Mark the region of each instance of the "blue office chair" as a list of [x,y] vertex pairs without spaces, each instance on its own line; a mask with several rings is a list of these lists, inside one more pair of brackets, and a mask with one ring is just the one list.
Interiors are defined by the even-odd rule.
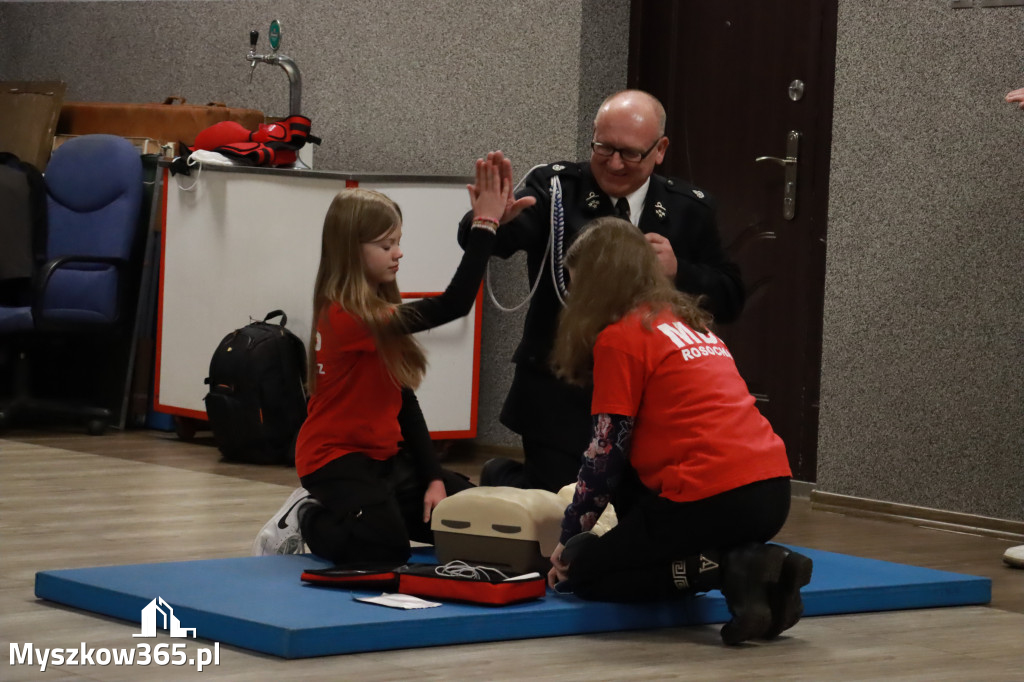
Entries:
[[[0,427],[5,426],[21,411],[60,413],[88,418],[90,433],[103,433],[111,418],[113,411],[89,399],[72,401],[42,400],[33,398],[29,369],[52,365],[67,353],[45,349],[54,342],[85,346],[90,338],[101,339],[98,349],[115,347],[110,341],[130,325],[137,285],[140,214],[143,192],[143,169],[139,152],[123,137],[97,134],[72,138],[53,153],[44,175],[47,192],[47,228],[45,260],[34,273],[31,305],[0,306],[0,339],[14,348],[14,396],[5,404],[0,404]],[[96,357],[83,364],[103,365]]]

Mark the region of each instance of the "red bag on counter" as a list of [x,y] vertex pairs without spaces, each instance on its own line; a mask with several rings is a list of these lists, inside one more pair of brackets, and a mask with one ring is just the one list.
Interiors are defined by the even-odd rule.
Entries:
[[280,121],[267,124],[260,124],[256,130],[251,131],[234,121],[219,122],[200,132],[196,137],[192,151],[199,149],[216,152],[245,165],[262,166],[283,166],[295,164],[297,151],[309,141],[319,145],[320,139],[311,135],[311,121],[306,116],[292,115]]

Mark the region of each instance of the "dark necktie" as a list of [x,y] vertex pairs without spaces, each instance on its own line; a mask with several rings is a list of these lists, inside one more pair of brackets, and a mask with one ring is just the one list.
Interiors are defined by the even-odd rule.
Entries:
[[615,207],[617,216],[625,220],[629,221],[630,217],[630,209],[628,200],[623,196],[616,201]]

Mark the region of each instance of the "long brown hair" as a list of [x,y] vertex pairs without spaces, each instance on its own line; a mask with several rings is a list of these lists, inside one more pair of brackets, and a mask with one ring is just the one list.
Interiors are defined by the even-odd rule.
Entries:
[[395,315],[395,309],[401,302],[401,295],[395,281],[373,286],[366,277],[361,245],[375,240],[401,226],[402,218],[398,205],[383,193],[360,188],[350,188],[341,191],[334,197],[325,217],[322,234],[321,254],[313,292],[313,324],[308,351],[308,388],[311,393],[315,388],[318,369],[315,357],[317,327],[321,316],[332,302],[363,321],[369,329],[383,362],[397,384],[414,388],[421,382],[427,363],[422,347],[412,336],[405,333]]
[[643,324],[649,329],[656,314],[664,310],[669,310],[697,331],[706,333],[712,316],[699,307],[699,299],[675,289],[672,282],[663,274],[654,251],[639,230],[627,221],[613,216],[595,219],[583,229],[566,253],[564,264],[572,272],[567,304],[560,314],[557,334],[551,357],[551,364],[557,375],[574,384],[587,385],[592,381],[593,347],[599,332],[637,308],[645,309]]

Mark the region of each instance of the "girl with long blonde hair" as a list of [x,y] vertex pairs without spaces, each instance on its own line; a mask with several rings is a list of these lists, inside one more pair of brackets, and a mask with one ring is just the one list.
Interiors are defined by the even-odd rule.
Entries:
[[342,190],[332,201],[324,221],[320,262],[313,290],[313,327],[309,345],[309,412],[296,441],[296,467],[301,485],[258,534],[253,546],[253,554],[298,553],[304,544],[315,554],[339,564],[366,560],[403,564],[410,556],[410,539],[432,543],[429,521],[433,508],[448,495],[471,486],[465,478],[441,468],[414,392],[428,366],[424,352],[412,334],[444,324],[467,314],[474,303],[493,244],[500,217],[511,197],[510,170],[501,156],[493,153],[476,162],[475,184],[468,186],[474,217],[470,238],[452,281],[441,295],[403,304],[396,280],[402,253],[402,217],[399,207],[383,193],[357,188]]
[[[590,224],[570,247],[564,260],[570,275],[568,303],[561,315],[552,358],[558,375],[573,383],[592,386],[592,441],[584,454],[572,503],[565,510],[560,541],[551,558],[550,585],[568,588],[586,600],[629,601],[676,598],[720,588],[733,616],[720,633],[728,645],[754,638],[771,639],[797,622],[803,612],[799,589],[811,579],[811,559],[780,546],[767,544],[787,519],[790,501],[790,472],[784,444],[761,415],[725,344],[709,329],[710,319],[692,296],[676,291],[660,269],[650,245],[632,224],[617,218],[601,218]],[[600,538],[590,532],[609,502],[614,504],[619,524]]]

